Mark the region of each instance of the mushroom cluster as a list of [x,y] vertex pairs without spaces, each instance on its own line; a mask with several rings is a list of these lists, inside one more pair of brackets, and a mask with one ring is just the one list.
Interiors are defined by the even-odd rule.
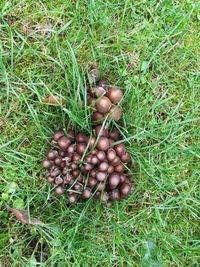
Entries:
[[[60,130],[55,133],[53,139],[53,146],[48,153],[47,158],[42,161],[43,167],[48,170],[47,181],[54,185],[54,190],[55,194],[60,195],[66,192],[70,203],[75,203],[79,199],[87,199],[93,196],[110,206],[113,200],[118,200],[126,198],[132,190],[130,179],[127,171],[128,169],[127,165],[131,159],[130,155],[126,150],[124,144],[119,142],[122,138],[117,129],[111,130],[100,124],[93,127],[93,136],[88,136],[85,132],[76,133],[71,129],[66,135],[63,130]],[[98,108],[102,105],[98,104]]]
[[94,111],[92,115],[93,122],[94,121],[101,121],[105,119],[105,118],[110,119],[112,119],[116,121],[119,121],[122,115],[122,110],[118,105],[121,100],[123,96],[123,94],[120,88],[116,87],[110,86],[107,80],[101,80],[96,83],[94,88],[89,89],[91,88],[88,87],[88,94],[87,98],[88,104],[92,106]]

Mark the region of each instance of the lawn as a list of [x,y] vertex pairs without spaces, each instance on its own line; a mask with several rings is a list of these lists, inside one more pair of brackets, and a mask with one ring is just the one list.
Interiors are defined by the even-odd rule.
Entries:
[[[199,57],[199,6],[197,1],[112,0],[77,0],[51,0],[37,1],[15,0],[11,1],[1,0],[0,5],[0,180],[0,266],[103,266],[107,267],[134,266],[154,267],[167,266],[194,267],[199,265],[199,210],[200,138],[198,110],[200,101]],[[60,127],[67,129],[72,123],[78,131],[83,128],[91,132],[89,109],[80,105],[80,100],[84,98],[87,72],[94,67],[99,69],[102,77],[109,79],[111,83],[123,88],[123,118],[118,125],[126,140],[125,144],[134,162],[132,169],[134,190],[128,199],[114,204],[110,209],[97,201],[91,200],[73,205],[68,204],[65,197],[56,197],[51,194],[51,189],[45,178],[45,173],[41,166],[41,161],[47,153],[53,132]],[[31,215],[45,223],[44,227],[19,223],[5,208],[6,204],[18,209],[27,209]],[[51,106],[41,100],[50,94],[59,96],[66,100],[66,106]]]

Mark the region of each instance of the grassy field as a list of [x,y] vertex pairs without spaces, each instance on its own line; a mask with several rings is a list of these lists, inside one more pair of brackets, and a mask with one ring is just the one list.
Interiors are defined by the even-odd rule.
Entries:
[[[171,266],[190,267],[199,266],[199,256],[198,213],[199,203],[198,192],[200,172],[200,137],[198,111],[200,100],[199,57],[199,7],[197,1],[170,1],[92,0],[84,1],[56,0],[35,1],[15,0],[11,1],[1,0],[0,5],[0,180],[0,266],[113,266],[139,266],[150,267]],[[126,146],[135,162],[133,172],[134,191],[126,201],[116,203],[112,208],[108,208],[93,200],[73,206],[68,205],[65,197],[57,198],[51,195],[51,188],[45,180],[45,175],[40,163],[47,152],[53,131],[61,127],[67,128],[72,122],[78,130],[83,128],[91,132],[90,119],[87,107],[81,108],[80,100],[84,95],[85,78],[88,70],[97,66],[103,77],[108,78],[110,82],[124,88],[123,114],[120,129],[126,137]],[[44,227],[20,224],[5,208],[6,204],[19,209],[28,209],[32,217],[37,217],[46,224]],[[50,94],[62,96],[67,102],[66,108],[49,106],[40,100]]]

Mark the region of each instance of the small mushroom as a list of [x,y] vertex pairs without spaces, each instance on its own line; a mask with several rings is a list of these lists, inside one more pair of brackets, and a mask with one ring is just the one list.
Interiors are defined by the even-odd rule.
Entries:
[[76,150],[76,144],[72,144],[67,148],[67,152],[70,153],[74,153]]
[[75,132],[73,130],[69,130],[67,134],[67,138],[71,139],[72,141],[75,137]]
[[96,186],[98,191],[100,191],[100,192],[104,190],[105,186],[106,185],[102,182],[99,182]]
[[127,177],[125,175],[121,174],[120,177],[120,183],[124,183]]
[[86,143],[88,140],[88,136],[84,133],[80,132],[82,133],[79,133],[76,137],[76,141],[80,143]]
[[89,147],[90,149],[93,148],[94,144],[95,146],[96,138],[95,137],[91,137],[89,140]]
[[98,81],[97,85],[102,87],[106,89],[109,84],[108,80],[104,79],[103,79],[99,81]]
[[119,185],[120,181],[120,177],[118,173],[114,173],[110,175],[109,180],[109,184],[111,189],[114,189]]
[[100,162],[101,161],[102,161],[106,159],[106,155],[104,151],[98,151],[98,153],[96,155]]
[[105,96],[101,97],[98,101],[97,99],[96,105],[95,105],[98,112],[105,113],[109,111],[111,107],[112,104],[111,103],[108,97]]
[[50,176],[47,177],[48,182],[52,184],[53,183],[54,183],[55,178]]
[[90,172],[90,176],[93,178],[97,177],[96,176],[97,169],[96,171],[96,169],[92,169]]
[[96,179],[101,182],[105,180],[107,176],[107,173],[105,172],[97,171],[96,175]]
[[123,164],[120,163],[119,165],[115,166],[114,170],[116,171],[114,172],[121,173],[124,171],[124,167]]
[[68,197],[69,202],[72,204],[76,202],[77,200],[77,195],[75,193],[71,193]]
[[54,161],[55,165],[60,166],[62,162],[62,157],[58,156],[59,157],[56,157]]
[[116,166],[120,164],[120,162],[121,162],[119,157],[117,155],[111,163],[113,166]]
[[131,190],[131,186],[129,184],[125,183],[123,183],[120,187],[120,191],[122,195],[126,195],[125,196],[129,194]]
[[73,162],[71,165],[71,169],[74,170],[76,170],[78,168],[77,164]]
[[109,150],[108,148],[107,154],[107,158],[109,162],[110,160],[110,162],[114,160],[116,157],[116,151],[114,149],[110,148]]
[[85,188],[83,192],[82,197],[83,199],[87,199],[91,197],[91,189],[89,188]]
[[121,157],[121,161],[125,163],[128,163],[131,159],[131,157],[129,153],[127,152],[125,152]]
[[80,192],[82,191],[83,187],[83,185],[81,183],[77,182],[74,186],[75,191]]
[[99,152],[98,151],[96,148],[92,150],[91,155],[95,155]]
[[107,173],[110,174],[112,174],[114,171],[114,167],[111,165],[110,164],[108,170],[107,168]]
[[111,87],[108,89],[107,96],[113,104],[115,104],[120,103],[118,102],[122,99],[123,95],[122,91],[118,88]]
[[92,119],[95,121],[102,121],[104,117],[105,116],[101,113],[97,111],[95,111],[92,116]]
[[51,168],[52,165],[50,160],[46,159],[45,158],[42,162],[42,166],[47,169]]
[[77,178],[79,176],[80,172],[78,169],[76,169],[72,171],[71,174],[74,178]]
[[60,145],[60,148],[64,150],[68,148],[71,143],[69,139],[67,137],[63,136],[60,138],[59,138],[58,142],[57,140],[59,147]]
[[98,143],[97,144],[97,148],[102,151],[107,151],[109,148],[110,143],[108,138],[106,137],[100,137]]
[[76,163],[77,161],[78,163],[81,159],[81,155],[76,153],[76,154],[73,155],[72,160],[72,161]]
[[112,201],[113,200],[119,200],[120,198],[120,193],[118,189],[113,189],[110,193]]
[[91,159],[91,163],[94,165],[95,165],[100,162],[99,161],[99,160],[96,155],[93,155]]
[[51,150],[53,151],[49,151],[48,156],[47,156],[49,160],[53,160],[57,157],[58,153],[58,151],[56,150]]
[[116,106],[112,106],[111,110],[110,108],[109,117],[107,118],[112,119],[116,121],[119,121],[122,115],[122,111],[121,108],[120,108]]
[[100,97],[106,94],[106,90],[102,87],[100,86],[98,86],[93,89],[94,94],[96,97]]
[[73,180],[73,179],[72,175],[68,174],[66,174],[66,176],[64,178],[64,184],[70,184]]
[[125,154],[126,150],[125,152],[125,148],[124,144],[117,144],[119,145],[115,145],[114,148],[116,152],[120,157],[124,154]]
[[110,138],[116,141],[120,140],[119,139],[119,131],[115,129],[111,131],[109,135]]
[[55,181],[54,181],[56,185],[59,185],[63,183],[63,179],[59,176],[58,175],[55,179]]
[[86,162],[91,163],[92,155],[93,154],[89,154],[86,158]]
[[86,149],[86,144],[84,143],[78,143],[77,145],[77,149],[76,150],[78,154],[82,155]]
[[59,175],[60,174],[60,170],[57,168],[55,169],[50,171],[50,173],[49,173],[51,177],[55,177]]
[[91,176],[88,181],[88,185],[91,187],[93,187],[97,184],[97,180],[95,178],[91,178]]
[[64,133],[63,130],[58,130],[58,131],[54,133],[54,135],[53,139],[56,141],[58,141],[63,135],[64,137]]
[[64,157],[65,157],[66,153],[66,151],[61,150],[58,152],[59,156]]
[[107,137],[108,135],[108,130],[106,129],[101,125],[97,125],[96,127],[95,125],[95,131],[97,138],[98,136],[101,137],[99,136]]
[[108,170],[109,166],[110,165],[106,162],[101,162],[98,167],[98,169],[102,172],[104,172]]
[[94,167],[94,165],[90,163],[86,163],[85,168],[86,171],[89,171],[93,169]]
[[64,193],[65,189],[61,186],[57,186],[54,190],[55,194],[60,195],[62,195]]

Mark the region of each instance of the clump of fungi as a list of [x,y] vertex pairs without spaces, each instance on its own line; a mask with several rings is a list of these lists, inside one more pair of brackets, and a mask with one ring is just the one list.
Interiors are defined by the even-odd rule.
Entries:
[[94,107],[94,111],[92,115],[93,122],[94,121],[102,121],[105,119],[112,119],[116,121],[119,121],[122,115],[122,111],[120,107],[118,105],[121,100],[123,96],[121,89],[117,87],[110,86],[107,80],[100,80],[92,90],[88,87],[88,94],[87,98],[88,104]]
[[[126,150],[119,132],[117,129],[113,129],[105,128],[104,123],[101,122],[93,126],[93,134],[90,136],[83,132],[76,133],[70,129],[66,135],[63,130],[58,130],[54,135],[51,149],[48,153],[47,158],[42,161],[43,167],[48,170],[47,181],[54,186],[54,191],[56,195],[61,195],[67,192],[69,203],[75,203],[79,199],[88,199],[92,197],[99,199],[111,207],[112,201],[126,198],[132,190],[130,176],[127,171],[128,169],[127,165],[131,159],[130,155]],[[100,81],[96,87],[90,93],[88,99],[91,105],[94,100],[96,110],[93,114],[93,121],[98,121],[104,118],[109,119],[111,118],[117,121],[120,119],[122,113],[120,108],[117,105],[122,98],[122,92],[119,88],[111,87],[104,81]]]

